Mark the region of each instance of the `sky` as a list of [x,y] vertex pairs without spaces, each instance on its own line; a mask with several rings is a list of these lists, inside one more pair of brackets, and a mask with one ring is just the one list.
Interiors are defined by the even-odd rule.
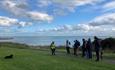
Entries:
[[115,0],[0,0],[0,36],[96,36],[94,35],[101,36],[114,36],[115,34]]

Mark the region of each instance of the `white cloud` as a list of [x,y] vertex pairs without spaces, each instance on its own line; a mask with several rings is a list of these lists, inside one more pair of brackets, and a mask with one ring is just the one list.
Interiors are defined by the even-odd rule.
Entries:
[[93,27],[88,25],[89,24],[83,24],[71,25],[66,24],[66,25],[61,26],[52,28],[50,29],[43,29],[37,30],[41,32],[52,31],[61,32],[65,32],[78,31],[87,31],[91,29]]
[[79,31],[83,33],[90,33],[88,34],[92,33],[96,35],[96,32],[98,34],[99,32],[99,35],[103,34],[104,35],[105,33],[105,36],[108,31],[108,34],[106,35],[112,34],[110,33],[115,31],[115,13],[109,13],[107,14],[106,14],[99,16],[88,22],[82,24],[70,25],[65,25],[57,27],[56,27],[49,29],[42,29],[41,32],[53,31],[54,32],[66,32],[70,33],[73,32],[78,33]]
[[8,26],[12,25],[17,24],[18,20],[16,19],[14,19],[6,17],[0,16],[0,25],[3,26]]
[[[43,13],[43,11],[38,10],[40,11],[38,11],[34,9],[34,11],[28,7],[33,6],[32,4],[29,4],[27,0],[3,0],[1,1],[0,2],[1,5],[0,6],[4,9],[5,9],[13,14],[17,16],[19,16],[23,18],[25,18],[29,20],[33,19],[31,20],[34,21],[32,20],[36,21],[51,22],[53,19],[54,18],[53,15],[65,15],[69,12],[74,12],[77,7],[87,5],[93,5],[98,3],[99,2],[103,1],[104,0],[99,1],[101,0],[70,0],[72,1],[68,0],[40,0],[36,1],[38,2],[38,7],[41,9],[48,8],[44,11],[47,13]],[[35,4],[36,6],[36,3]],[[52,15],[49,15],[50,14]]]
[[36,21],[42,21],[51,22],[52,19],[53,21],[53,17],[47,14],[48,13],[43,13],[38,11],[34,12],[36,11],[30,10],[28,8],[28,4],[26,0],[20,0],[22,1],[18,0],[4,0],[0,1],[1,6],[0,4],[0,6],[4,8],[2,9],[5,9],[10,12],[16,16],[21,16],[19,17],[25,18],[31,20],[31,18],[33,22],[33,20]]
[[[49,8],[50,7],[52,9],[50,10],[51,13],[53,12],[54,16],[56,14],[56,15],[63,15],[64,14],[65,15],[65,13],[67,13],[67,12],[74,12],[76,8],[80,6],[85,6],[85,5],[94,5],[94,4],[97,4],[99,2],[103,1],[103,0],[38,0],[38,7],[41,7],[41,8]],[[64,12],[66,12],[64,13]]]
[[[33,7],[32,4],[28,4],[27,0],[1,0],[0,3],[1,5],[0,6],[4,9],[17,16],[19,16],[25,20],[25,19],[27,20],[34,21],[32,20],[39,22],[39,21],[42,22],[50,22],[54,19],[53,14],[59,15],[63,15],[64,13],[64,15],[69,12],[74,12],[79,6],[83,6],[87,5],[91,6],[95,7],[92,5],[94,5],[102,1],[106,1],[104,0],[40,0],[36,1],[38,2],[37,6],[40,8],[33,9],[27,8],[31,6]],[[78,32],[78,31],[89,32],[103,32],[108,31],[112,30],[110,31],[115,31],[115,27],[114,29],[115,23],[115,13],[109,13],[102,15],[95,18],[89,22],[87,22],[84,24],[69,25],[65,25],[57,27],[56,27],[49,29],[45,28],[47,29],[40,29],[37,31],[44,32],[48,31],[61,32],[69,32],[73,31]],[[16,25],[20,27],[20,26],[23,27],[27,25],[31,25],[33,23],[21,21],[17,20],[19,19],[12,18],[1,16],[0,17],[0,26],[9,26]],[[103,7],[101,3],[101,5],[99,5],[99,7],[102,6],[101,10],[109,11],[110,10],[114,10],[115,8],[115,1],[113,0],[113,1],[106,3]],[[45,12],[40,10],[43,9],[44,11],[44,7],[46,9]],[[23,32],[25,32],[24,30]],[[36,6],[36,3],[35,4]]]
[[115,9],[115,1],[113,1],[106,3],[103,7],[103,9],[106,9],[103,11],[107,11]]
[[29,15],[27,16],[34,20],[41,21],[48,21],[49,22],[53,20],[53,17],[45,13],[35,12],[37,11],[34,11],[26,13]]
[[29,25],[33,25],[32,24],[31,22],[27,22],[21,21],[17,23],[21,26],[19,27],[24,27]]
[[[0,0],[1,7],[2,7],[8,11],[9,11],[13,14],[17,16],[24,15],[26,7],[27,7],[27,4],[25,0],[17,1],[19,0],[2,0],[1,2]],[[23,13],[22,14],[22,12],[23,12]]]
[[95,18],[91,21],[90,22],[89,24],[93,26],[108,25],[115,25],[115,13],[109,13],[102,15]]
[[51,1],[49,0],[38,0],[38,5],[36,6],[41,7],[46,7],[50,5],[51,3]]
[[32,23],[28,22],[20,21],[17,19],[7,17],[1,16],[0,17],[0,26],[10,26],[14,25],[18,26],[23,27],[27,25],[30,25]]
[[68,0],[53,0],[54,3],[59,4],[59,6],[64,8],[64,7],[68,9],[70,11],[74,11],[76,7],[81,6],[87,5],[87,4],[91,5],[96,3],[98,1],[96,0],[70,0],[72,1]]

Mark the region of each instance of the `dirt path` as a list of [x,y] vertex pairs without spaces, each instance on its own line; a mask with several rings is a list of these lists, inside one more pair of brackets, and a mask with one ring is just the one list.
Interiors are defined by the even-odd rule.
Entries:
[[[111,64],[115,64],[115,59],[111,59],[104,56],[103,58],[105,58],[101,61],[105,60],[104,61]],[[61,55],[66,55],[66,51],[61,51],[57,50],[56,53],[56,54]],[[51,51],[48,49],[38,49],[41,51]],[[79,53],[79,56],[81,56],[81,53]],[[71,55],[73,55],[72,53]],[[95,56],[95,55],[94,54],[94,56]]]
[[105,60],[107,63],[114,64],[115,64],[115,60],[111,59],[107,59]]

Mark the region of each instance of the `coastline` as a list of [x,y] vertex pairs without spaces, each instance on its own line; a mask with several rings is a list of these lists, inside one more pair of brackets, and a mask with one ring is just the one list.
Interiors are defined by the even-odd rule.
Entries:
[[[26,48],[37,49],[46,48],[44,49],[49,49],[50,44],[48,45],[31,45],[24,43],[10,42],[6,42],[2,41],[4,42],[0,42],[0,47],[3,46],[8,47],[21,48]],[[114,49],[115,51],[115,38],[110,38],[112,37],[108,38],[102,39],[101,44],[102,44],[102,48],[105,49],[113,50],[115,53]],[[59,46],[55,46],[58,48],[65,48],[65,45],[57,45]],[[12,39],[11,37],[10,39]],[[92,42],[93,42],[93,41],[92,40]],[[81,45],[82,45],[82,44],[81,43]],[[72,48],[72,47],[71,46],[71,48]]]

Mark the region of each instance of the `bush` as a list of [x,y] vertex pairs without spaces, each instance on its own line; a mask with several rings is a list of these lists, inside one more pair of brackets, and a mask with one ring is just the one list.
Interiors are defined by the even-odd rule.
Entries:
[[107,38],[103,40],[102,39],[101,44],[103,49],[108,49],[115,50],[115,38]]

